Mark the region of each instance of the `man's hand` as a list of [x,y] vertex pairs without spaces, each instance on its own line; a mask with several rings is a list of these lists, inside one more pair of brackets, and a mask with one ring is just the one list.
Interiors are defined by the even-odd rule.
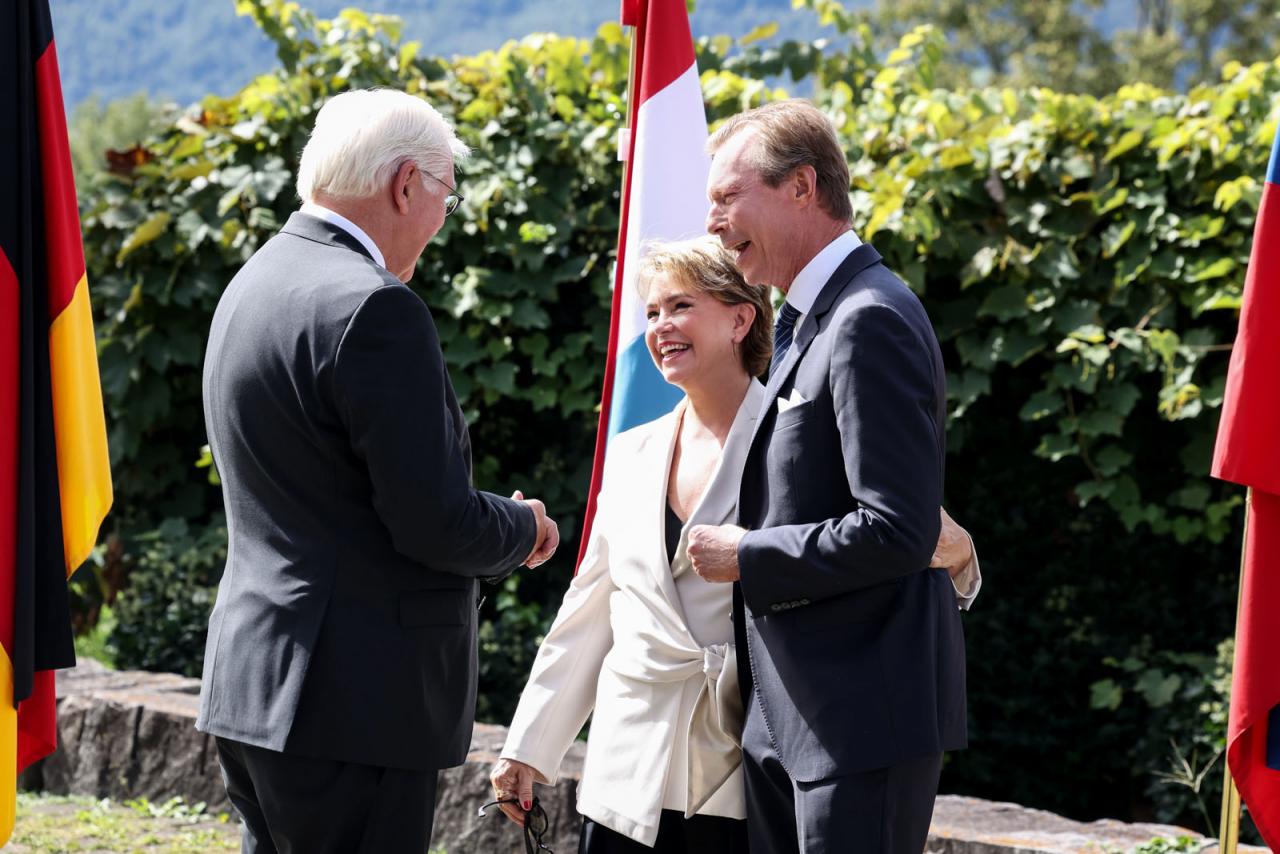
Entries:
[[953,580],[968,565],[973,555],[972,543],[966,530],[959,526],[949,515],[944,508],[940,508],[941,520],[941,529],[930,567],[945,568]]
[[711,526],[707,525],[696,525],[690,531],[687,550],[694,571],[706,581],[716,583],[733,582],[739,580],[738,545],[747,530],[734,525]]
[[518,489],[511,497],[526,504],[534,512],[536,529],[535,544],[532,551],[522,564],[529,568],[534,568],[550,559],[554,554],[559,544],[558,524],[547,515],[544,503],[536,499],[524,499],[522,492]]
[[532,766],[512,759],[500,758],[491,769],[490,780],[496,802],[515,799],[519,803],[499,803],[500,808],[509,819],[522,827],[526,811],[532,807],[533,787],[536,771]]

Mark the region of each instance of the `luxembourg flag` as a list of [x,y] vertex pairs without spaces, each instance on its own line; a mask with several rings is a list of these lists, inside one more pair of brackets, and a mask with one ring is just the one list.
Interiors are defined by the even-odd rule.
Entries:
[[1280,850],[1280,671],[1275,660],[1280,646],[1280,456],[1275,445],[1280,433],[1280,400],[1275,391],[1280,372],[1280,197],[1280,133],[1278,129],[1258,210],[1237,335],[1233,347],[1212,470],[1213,476],[1250,487],[1227,738],[1227,762],[1237,786],[1264,841],[1274,850]]
[[704,234],[708,203],[704,193],[711,160],[705,152],[708,131],[685,0],[622,0],[622,25],[634,27],[629,131],[620,141],[619,157],[626,161],[608,352],[591,485],[581,541],[579,562],[588,542],[609,440],[619,432],[669,413],[681,397],[679,390],[665,382],[651,360],[644,341],[646,322],[643,305],[636,290],[635,264],[646,241],[687,239]]

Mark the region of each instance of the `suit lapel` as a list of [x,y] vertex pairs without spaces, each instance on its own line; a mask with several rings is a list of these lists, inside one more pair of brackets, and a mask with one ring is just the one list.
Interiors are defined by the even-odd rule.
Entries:
[[735,515],[743,466],[749,444],[765,393],[765,388],[758,382],[752,381],[724,444],[720,460],[711,480],[697,505],[684,526],[686,530],[697,524],[719,525],[729,520]]
[[[637,532],[644,543],[653,544],[649,559],[645,561],[652,575],[652,580],[679,619],[678,625],[686,625],[686,619],[674,579],[673,567],[667,557],[665,531],[667,499],[671,467],[677,438],[688,398],[682,400],[671,417],[666,419],[662,429],[654,431],[644,451],[635,458],[636,495],[657,496],[639,520],[644,529]],[[719,462],[710,482],[681,530],[682,542],[688,529],[697,524],[720,524],[734,521],[743,466],[764,390],[762,384],[752,381],[727,437]],[[687,554],[679,549],[675,562],[684,570],[689,571]]]
[[647,563],[657,585],[682,622],[684,618],[667,554],[665,532],[670,474],[676,442],[687,401],[684,397],[670,418],[665,419],[665,431],[655,431],[647,452],[638,456],[636,462],[641,468],[639,474],[644,481],[637,493],[642,496],[657,496],[657,500],[650,503],[646,517],[653,535],[644,537],[657,548]]
[[763,424],[767,421],[767,409],[775,405],[780,389],[788,380],[806,351],[823,327],[825,317],[851,280],[870,266],[881,261],[881,255],[868,243],[862,243],[846,256],[821,290],[810,311],[804,316],[795,339],[775,371],[771,371],[761,407],[755,422],[750,445],[755,445],[755,438]]

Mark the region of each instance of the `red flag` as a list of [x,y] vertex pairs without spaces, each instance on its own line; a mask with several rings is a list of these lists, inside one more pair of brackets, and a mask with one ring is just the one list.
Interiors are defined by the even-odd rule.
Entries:
[[[1274,850],[1280,848],[1280,770],[1267,761],[1268,731],[1280,725],[1280,671],[1274,656],[1280,648],[1280,457],[1275,448],[1280,434],[1280,398],[1275,389],[1280,377],[1280,223],[1280,132],[1272,153],[1257,217],[1238,330],[1232,354],[1212,471],[1213,476],[1251,487],[1251,500],[1245,542],[1227,742],[1227,761],[1233,777],[1263,839]],[[1273,742],[1280,733],[1271,732]]]
[[47,0],[19,0],[5,7],[7,19],[0,22],[0,125],[10,130],[0,137],[0,845],[8,839],[13,826],[17,772],[55,749],[56,732],[53,670],[74,664],[65,578],[87,558],[112,499],[101,394],[63,104]]

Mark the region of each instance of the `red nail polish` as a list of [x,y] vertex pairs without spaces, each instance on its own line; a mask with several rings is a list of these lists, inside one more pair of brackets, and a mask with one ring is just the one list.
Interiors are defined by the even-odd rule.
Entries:
[[530,800],[522,801],[522,805],[523,809],[527,811],[532,808],[532,804]]

